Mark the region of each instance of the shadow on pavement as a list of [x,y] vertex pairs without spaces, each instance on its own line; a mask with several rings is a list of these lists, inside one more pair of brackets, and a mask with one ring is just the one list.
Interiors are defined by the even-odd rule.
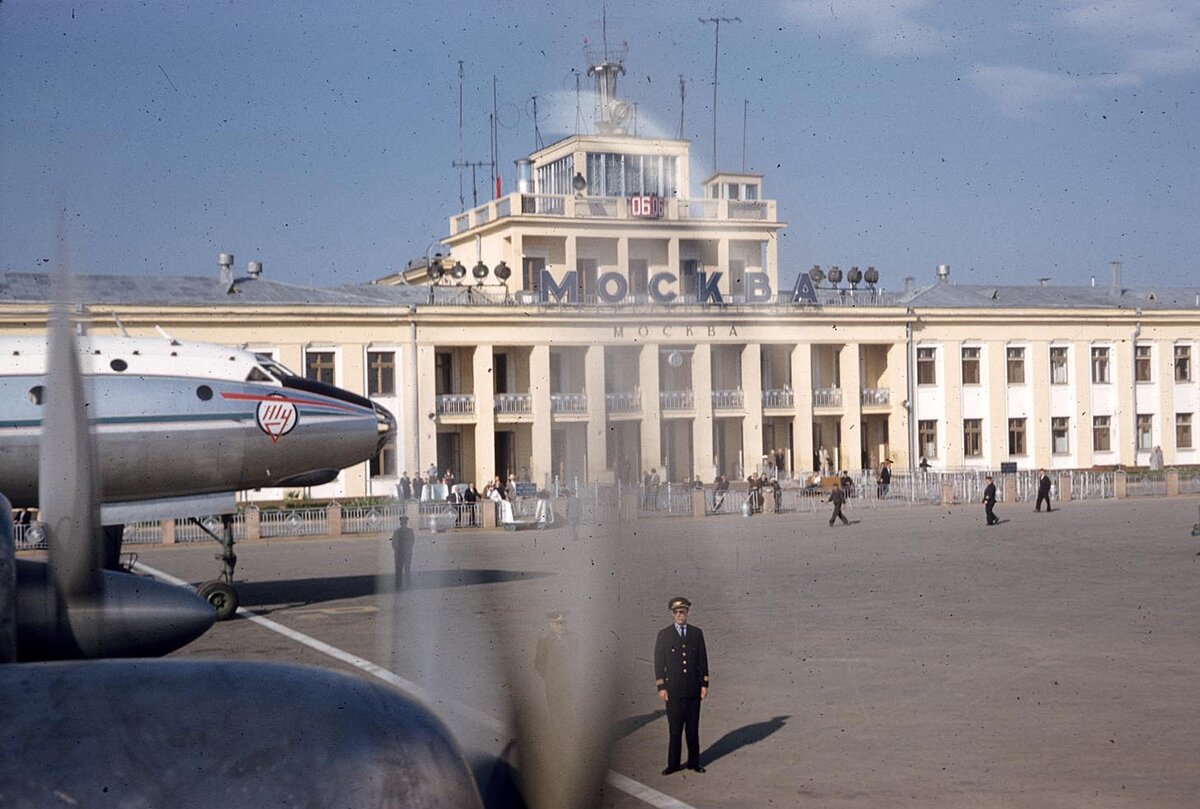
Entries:
[[636,716],[627,717],[616,722],[613,727],[614,738],[619,739],[623,738],[635,732],[646,725],[651,723],[666,715],[665,709],[659,709],[650,713]]
[[[285,604],[294,605],[317,603],[372,595],[378,592],[379,576],[372,575],[338,576],[274,581],[250,582],[235,582],[241,605],[248,607]],[[554,574],[535,571],[513,571],[489,569],[468,569],[464,570],[439,570],[413,571],[407,590],[440,589],[538,579]]]
[[760,742],[783,727],[786,721],[791,716],[784,715],[774,717],[768,721],[753,723],[726,733],[701,754],[701,760],[707,765],[743,747]]

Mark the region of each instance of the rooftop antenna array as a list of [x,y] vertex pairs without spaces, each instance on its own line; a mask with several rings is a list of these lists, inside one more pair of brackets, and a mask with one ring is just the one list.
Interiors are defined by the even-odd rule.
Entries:
[[597,133],[627,135],[633,112],[631,105],[618,99],[616,94],[618,77],[625,74],[624,61],[628,51],[628,43],[623,41],[614,54],[610,54],[607,39],[606,6],[602,22],[602,53],[593,52],[587,37],[584,38],[584,52],[589,65],[587,74],[595,77],[596,91],[596,103],[595,121]]
[[495,154],[496,140],[494,130],[492,134],[493,153],[491,161],[468,161],[463,158],[463,93],[464,63],[460,59],[458,65],[459,90],[458,139],[458,158],[452,162],[452,167],[459,168],[460,190],[459,194],[460,204],[460,211],[465,210],[465,199],[463,191],[463,169],[470,168],[472,176],[472,207],[478,207],[478,191],[476,170],[484,166],[492,166],[492,176],[497,176],[497,188],[499,180],[495,170],[496,161]]
[[718,76],[719,46],[719,35],[721,23],[741,22],[740,17],[729,17],[717,16],[706,18],[698,18],[702,24],[715,24],[715,30],[714,69],[713,74],[713,100],[712,109],[713,113],[712,152],[712,172],[717,172],[717,98]]

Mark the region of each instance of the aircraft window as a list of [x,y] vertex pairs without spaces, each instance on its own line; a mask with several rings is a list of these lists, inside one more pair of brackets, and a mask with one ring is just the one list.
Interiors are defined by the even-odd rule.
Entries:
[[246,381],[253,382],[268,382],[272,380],[272,377],[258,367],[253,367],[246,377]]
[[199,385],[196,390],[196,394],[200,400],[207,401],[211,399],[213,395],[212,389],[207,385]]
[[44,401],[44,386],[39,385],[30,389],[29,394],[29,398],[32,404],[37,405],[42,405]]
[[119,359],[114,359],[109,363],[113,371],[122,372],[128,369],[128,364],[124,360],[117,358]]
[[281,382],[287,377],[295,375],[291,371],[268,355],[262,354],[255,354],[261,367],[274,378]]

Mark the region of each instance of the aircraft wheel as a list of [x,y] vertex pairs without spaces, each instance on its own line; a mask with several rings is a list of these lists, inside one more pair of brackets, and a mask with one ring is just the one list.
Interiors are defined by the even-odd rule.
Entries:
[[216,611],[218,621],[223,621],[232,618],[238,609],[239,601],[237,593],[233,586],[223,581],[214,580],[204,583],[198,590],[198,594],[212,605]]

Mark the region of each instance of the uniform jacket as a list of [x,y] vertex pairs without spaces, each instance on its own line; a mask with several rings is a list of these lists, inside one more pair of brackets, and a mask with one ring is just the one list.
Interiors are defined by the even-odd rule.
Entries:
[[997,492],[994,483],[989,485],[984,489],[983,502],[986,504],[994,505],[997,501]]
[[693,625],[687,625],[686,638],[681,638],[674,623],[658,632],[655,645],[654,662],[656,690],[667,689],[669,698],[699,698],[701,687],[709,686],[709,671],[705,641],[701,630]]
[[1045,475],[1039,479],[1038,492],[1038,496],[1048,496],[1051,490],[1052,482],[1051,478],[1047,475]]

